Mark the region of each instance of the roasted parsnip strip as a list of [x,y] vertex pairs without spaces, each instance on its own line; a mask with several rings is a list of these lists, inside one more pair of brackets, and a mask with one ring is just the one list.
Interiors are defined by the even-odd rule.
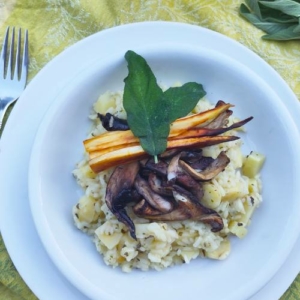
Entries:
[[[200,126],[202,127],[210,123],[222,113],[232,106],[231,104],[223,104],[210,110],[178,119],[171,124],[169,138],[180,134],[196,126]],[[106,132],[98,136],[84,141],[84,146],[87,152],[90,152],[102,149],[129,143],[134,143],[139,141],[133,134],[130,130],[127,131],[116,131]]]
[[[122,148],[102,155],[94,158],[89,161],[89,164],[92,170],[96,173],[117,165],[132,161],[139,159],[142,159],[148,156],[141,146],[131,146],[133,147]],[[183,149],[189,147],[204,147],[231,141],[239,139],[239,137],[233,136],[214,136],[210,137],[191,138],[179,140],[172,140],[168,141],[167,146],[167,150],[175,148],[181,148]]]
[[216,107],[212,109],[205,111],[201,113],[188,116],[178,119],[173,123],[172,122],[169,137],[172,137],[180,134],[196,126],[200,127],[204,127],[211,122],[216,118],[222,113],[227,110],[233,106],[230,104],[223,104],[221,105]]
[[103,148],[98,148],[100,149],[95,151],[89,152],[89,159],[94,159],[92,158],[98,157],[107,153],[111,152],[124,148],[132,147],[133,146],[137,146],[141,144],[138,142],[134,143],[126,144],[120,144],[120,145],[102,149]]
[[239,137],[235,136],[206,136],[202,137],[190,138],[185,139],[171,140],[167,142],[167,150],[175,148],[186,148],[190,147],[191,148],[196,147],[200,148],[209,146],[239,139]]
[[213,136],[221,134],[233,129],[238,128],[244,125],[253,119],[253,117],[250,117],[246,119],[235,123],[228,127],[211,129],[212,128],[192,128],[188,130],[177,136],[172,137],[169,139],[180,139],[194,137],[209,136]]
[[140,145],[138,146],[134,146],[126,148],[121,147],[123,148],[116,150],[94,158],[89,161],[89,164],[92,170],[96,173],[100,172],[109,168],[129,162],[142,159],[147,157],[149,156],[143,149]]
[[106,132],[98,136],[89,139],[84,141],[84,146],[86,151],[89,152],[96,151],[100,149],[103,149],[112,147],[129,143],[129,144],[132,143],[139,142],[138,138],[136,138],[133,134],[131,130],[127,130],[129,131],[114,131]]
[[[215,136],[236,128],[238,128],[244,125],[254,118],[250,117],[246,119],[235,123],[228,127],[224,128],[218,128],[214,129],[206,128],[192,128],[177,136],[171,137],[168,138],[168,141],[172,140],[176,140],[190,138],[194,138],[204,136]],[[96,157],[104,154],[110,152],[126,147],[129,147],[139,145],[138,138],[137,140],[136,138],[137,142],[127,144],[126,142],[117,146],[113,146],[109,148],[102,148],[98,150],[90,152],[89,155],[90,159],[92,159]]]

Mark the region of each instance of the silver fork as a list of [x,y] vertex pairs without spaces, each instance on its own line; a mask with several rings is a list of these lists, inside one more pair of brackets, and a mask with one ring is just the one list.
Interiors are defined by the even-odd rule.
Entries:
[[[14,54],[14,50],[15,28],[12,28],[11,36],[10,49],[8,44],[10,27],[7,27],[0,58],[0,129],[1,129],[3,121],[4,116],[8,107],[17,100],[26,86],[29,60],[28,55],[28,32],[26,29],[24,38],[23,51],[22,50],[21,37],[21,29],[18,30],[17,45],[16,54]],[[21,51],[23,52],[22,59],[21,58]]]

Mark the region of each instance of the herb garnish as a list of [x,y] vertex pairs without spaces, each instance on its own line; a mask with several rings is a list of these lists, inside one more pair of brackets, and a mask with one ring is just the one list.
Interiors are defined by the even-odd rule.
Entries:
[[268,34],[262,36],[263,39],[272,40],[289,40],[300,39],[300,1],[286,0],[263,1],[255,0],[246,0],[247,7],[245,4],[241,4],[240,9],[240,14],[255,26]]
[[126,52],[125,57],[128,63],[128,76],[124,79],[125,85],[124,89],[123,104],[127,114],[128,125],[135,136],[138,137],[143,149],[157,160],[157,155],[165,151],[167,144],[167,140],[170,130],[170,124],[176,119],[187,115],[194,108],[197,103],[206,93],[201,84],[193,82],[187,83],[180,87],[176,87],[170,88],[164,92],[157,83],[156,78],[146,60],[141,56],[130,50]]

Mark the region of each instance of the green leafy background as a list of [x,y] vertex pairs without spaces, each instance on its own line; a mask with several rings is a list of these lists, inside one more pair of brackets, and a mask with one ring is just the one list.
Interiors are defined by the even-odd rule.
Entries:
[[246,0],[246,4],[242,4],[240,8],[240,12],[242,16],[258,28],[262,30],[268,34],[263,35],[262,38],[268,40],[278,40],[280,41],[300,39],[300,1],[288,0],[262,1],[256,0]]
[[[251,24],[239,14],[239,7],[245,1],[233,0],[33,0],[0,0],[0,39],[2,40],[6,25],[17,26],[29,29],[30,37],[30,55],[31,61],[29,78],[32,78],[50,60],[70,45],[83,38],[101,30],[123,24],[148,20],[161,20],[182,22],[199,25],[222,33],[238,41],[259,55],[279,72],[293,90],[299,99],[300,95],[300,41],[279,42],[260,39],[265,33]],[[0,236],[0,299],[36,299],[19,276],[12,263]],[[286,300],[295,300],[300,299],[300,277],[298,277],[281,299]]]

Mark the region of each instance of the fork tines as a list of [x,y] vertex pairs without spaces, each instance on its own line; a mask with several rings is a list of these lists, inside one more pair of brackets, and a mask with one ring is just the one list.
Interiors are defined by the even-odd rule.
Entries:
[[21,27],[18,31],[16,50],[16,54],[14,56],[15,32],[14,26],[11,31],[10,46],[9,50],[9,37],[10,27],[7,27],[0,58],[0,72],[4,72],[0,76],[2,75],[5,79],[16,79],[24,82],[24,86],[25,86],[27,78],[29,58],[28,53],[28,30],[25,30],[22,59],[20,62],[21,56],[21,51],[22,47],[21,42]]

